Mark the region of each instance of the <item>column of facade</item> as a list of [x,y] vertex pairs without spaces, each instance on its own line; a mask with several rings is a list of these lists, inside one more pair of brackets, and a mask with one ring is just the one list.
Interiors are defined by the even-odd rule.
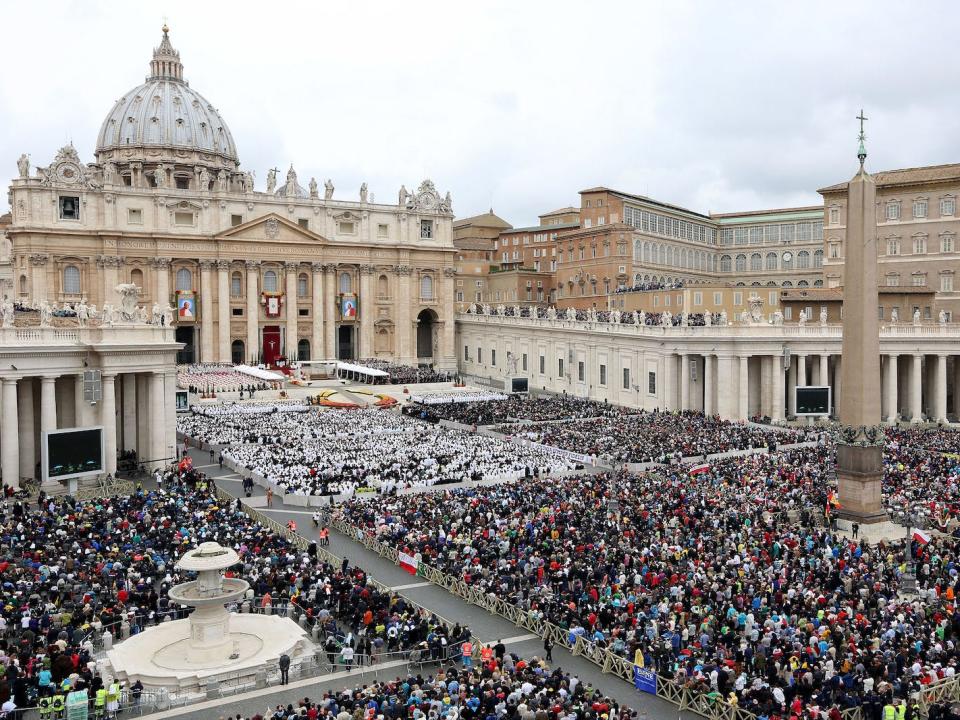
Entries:
[[803,387],[808,385],[807,380],[806,355],[797,355],[797,362],[798,367],[797,372],[797,386]]
[[440,295],[442,312],[440,316],[441,324],[439,330],[441,336],[439,341],[440,355],[447,364],[446,368],[456,370],[455,329],[455,319],[456,309],[454,284],[456,272],[451,266],[443,269],[440,285],[441,291]]
[[960,422],[960,356],[953,356],[954,367],[953,402],[953,411],[957,421]]
[[358,358],[374,358],[374,350],[373,346],[374,334],[373,330],[375,301],[372,280],[374,269],[373,265],[359,265],[359,275],[360,297],[358,302],[359,310],[359,349]]
[[0,471],[3,483],[7,484],[14,488],[19,488],[20,466],[19,452],[20,448],[19,429],[21,424],[16,421],[18,417],[18,401],[17,378],[2,378],[2,411],[9,420],[0,424]]
[[749,356],[740,356],[739,359],[738,405],[738,418],[746,421],[749,417]]
[[202,362],[216,362],[214,351],[214,319],[212,281],[211,275],[214,264],[212,260],[201,260],[199,264],[200,270],[201,344],[200,358]]
[[414,350],[412,344],[414,330],[411,322],[410,311],[410,277],[413,270],[408,266],[399,265],[394,268],[398,278],[397,321],[397,345],[400,363],[414,363],[413,354]]
[[324,340],[325,359],[335,360],[337,356],[336,331],[336,311],[334,305],[334,301],[336,293],[336,264],[324,264],[323,300]]
[[913,354],[911,362],[910,389],[910,423],[920,423],[922,420],[922,354]]
[[713,416],[716,412],[716,408],[714,402],[714,390],[715,376],[714,357],[710,355],[704,354],[703,357],[704,367],[703,378],[704,390],[703,409],[706,416]]
[[881,368],[882,412],[882,418],[888,422],[894,422],[897,414],[896,401],[897,393],[896,389],[897,377],[897,355],[886,355],[882,360]]
[[164,403],[165,411],[164,428],[165,432],[164,451],[164,457],[177,457],[176,448],[177,444],[176,437],[176,396],[177,382],[175,370],[167,370],[164,374]]
[[682,411],[690,408],[690,356],[686,353],[681,353],[680,358],[680,405],[679,409]]
[[[34,477],[36,468],[36,444],[35,421],[33,391],[33,378],[21,378],[17,384],[17,397],[18,401],[14,410],[16,422],[8,423],[15,427],[19,426],[19,477]],[[6,414],[10,412],[4,402],[2,410]],[[6,473],[4,473],[4,481],[6,481]]]
[[156,293],[156,301],[162,307],[166,307],[170,306],[170,277],[169,275],[172,258],[155,258],[152,263],[155,269]]
[[947,389],[946,354],[937,354],[935,358],[933,390],[933,396],[931,405],[933,414],[933,420],[936,422],[947,422]]
[[284,264],[285,272],[285,332],[286,336],[285,349],[285,354],[289,362],[297,357],[298,341],[298,300],[297,295],[298,263],[290,262]]
[[772,404],[770,417],[774,420],[782,420],[784,417],[784,372],[782,364],[782,357],[778,355],[771,356],[771,366],[772,380],[771,384],[772,398]]
[[759,411],[761,416],[772,416],[771,405],[772,393],[770,363],[770,356],[766,355],[761,355],[759,359],[760,381],[760,409]]
[[246,322],[247,328],[245,348],[245,354],[248,361],[253,362],[258,358],[260,353],[259,340],[259,312],[258,279],[260,262],[247,260],[245,264],[246,274]]
[[217,282],[218,290],[217,294],[218,356],[220,362],[228,363],[232,362],[231,349],[230,312],[230,296],[229,275],[230,263],[226,260],[218,260],[216,264],[217,268]]
[[715,382],[717,395],[716,412],[724,419],[734,419],[737,412],[733,398],[734,380],[733,357],[729,355],[718,355],[715,360],[716,371],[715,376]]
[[57,429],[57,413],[55,396],[56,390],[56,376],[42,376],[41,381],[40,427],[41,433],[52,431]]
[[131,373],[122,374],[122,449],[126,451],[137,451],[137,421],[136,375]]
[[825,354],[821,354],[819,357],[819,363],[818,384],[822,386],[826,386],[830,385],[829,374],[829,355]]
[[78,427],[80,424],[76,418],[75,391],[73,380],[73,376],[62,376],[57,379],[55,387],[55,398],[57,410],[58,426],[60,428]]
[[160,371],[154,371],[149,377],[150,386],[149,395],[150,435],[150,459],[156,461],[151,465],[155,467],[163,465],[162,460],[166,455],[165,440],[166,435],[165,428],[164,374]]
[[84,401],[84,377],[83,371],[74,376],[74,427],[83,427],[89,425],[89,403]]
[[789,416],[796,416],[796,405],[797,369],[797,362],[795,357],[790,366],[787,375],[787,389],[788,411]]
[[101,420],[104,430],[104,460],[106,473],[116,474],[117,458],[117,439],[115,373],[102,373],[101,378],[102,395],[101,404]]
[[[149,394],[149,383],[147,375],[143,373],[137,373],[136,381],[137,410],[136,414],[137,436],[137,453],[140,460],[150,459],[151,448],[150,443],[150,418],[148,410]],[[104,394],[107,392],[104,387]]]
[[[842,360],[841,356],[836,356],[834,364],[834,383],[832,393],[832,402],[835,409],[839,409],[839,400],[841,395],[842,377]],[[839,412],[835,410],[835,415]]]
[[314,261],[311,265],[311,336],[310,343],[311,360],[319,360],[326,357],[323,345],[324,309],[326,304],[325,302],[323,264]]
[[46,280],[46,266],[49,256],[46,254],[37,254],[29,255],[29,261],[31,268],[31,296],[35,304],[47,299]]
[[664,410],[671,410],[675,408],[674,396],[676,384],[675,374],[676,372],[675,355],[668,353],[664,355],[664,385],[663,390]]

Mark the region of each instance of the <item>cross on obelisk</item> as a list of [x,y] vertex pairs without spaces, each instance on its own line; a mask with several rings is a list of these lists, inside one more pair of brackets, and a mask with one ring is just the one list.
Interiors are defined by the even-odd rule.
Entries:
[[860,113],[856,118],[860,121],[860,131],[858,137],[859,144],[858,153],[858,157],[862,167],[864,163],[867,155],[865,148],[865,140],[866,138],[864,130],[864,122],[868,120],[864,115],[862,107]]

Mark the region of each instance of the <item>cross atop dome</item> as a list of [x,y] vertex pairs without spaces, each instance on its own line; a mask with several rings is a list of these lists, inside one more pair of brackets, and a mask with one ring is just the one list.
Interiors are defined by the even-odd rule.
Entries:
[[173,48],[169,38],[169,28],[165,22],[162,28],[163,36],[159,47],[154,49],[152,59],[150,63],[150,73],[149,80],[156,80],[161,79],[183,81],[183,66],[180,60],[179,52]]

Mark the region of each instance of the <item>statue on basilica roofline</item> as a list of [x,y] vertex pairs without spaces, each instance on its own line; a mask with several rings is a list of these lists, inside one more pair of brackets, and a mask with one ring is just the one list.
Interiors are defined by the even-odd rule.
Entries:
[[297,180],[297,175],[292,164],[291,164],[286,176],[285,192],[285,196],[292,199],[297,197],[297,189],[298,185]]
[[398,201],[399,206],[405,208],[407,205],[409,194],[405,187],[405,185],[401,185],[399,192]]
[[895,306],[891,312],[891,324],[895,324],[899,322],[899,314],[898,310]]
[[725,309],[721,311],[719,324],[722,326],[726,326],[728,323],[728,315]]
[[157,188],[164,188],[166,183],[166,170],[161,166],[155,169],[153,173],[155,184]]
[[318,184],[315,177],[311,177],[309,184],[309,195],[310,199],[318,199]]
[[324,192],[324,199],[328,200],[332,199],[334,191],[334,185],[329,177],[324,184],[325,191]]
[[29,178],[30,164],[29,155],[23,152],[17,161],[17,165],[20,178]]
[[277,178],[277,169],[270,169],[268,172],[267,179],[266,192],[269,194],[273,194],[275,190],[276,186]]
[[366,203],[368,195],[368,187],[366,182],[361,184],[360,193],[360,199],[361,203]]
[[243,177],[244,192],[250,193],[254,191],[254,186],[255,182],[253,172],[247,171]]

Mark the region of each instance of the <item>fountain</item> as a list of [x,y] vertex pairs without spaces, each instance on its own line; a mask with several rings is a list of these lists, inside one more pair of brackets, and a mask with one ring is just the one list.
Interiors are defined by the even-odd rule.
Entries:
[[245,580],[223,576],[226,570],[240,562],[236,552],[215,542],[206,542],[184,554],[175,566],[179,569],[197,573],[197,579],[176,585],[167,592],[172,603],[195,608],[188,619],[166,622],[124,640],[106,654],[116,679],[133,682],[138,678],[146,687],[164,687],[182,692],[199,689],[204,680],[223,673],[235,674],[242,683],[245,674],[252,680],[263,665],[277,660],[282,653],[295,660],[312,650],[312,644],[301,627],[291,619],[279,616],[228,612],[225,605],[240,601],[250,586]]

